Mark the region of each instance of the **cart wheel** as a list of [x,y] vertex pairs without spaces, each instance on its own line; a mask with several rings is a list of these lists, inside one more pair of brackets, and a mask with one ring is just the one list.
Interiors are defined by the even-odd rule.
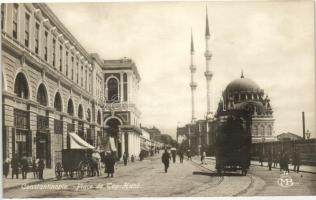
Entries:
[[78,179],[82,179],[84,175],[84,173],[85,167],[83,162],[80,162],[78,167],[77,174]]
[[63,171],[61,163],[57,163],[55,166],[55,175],[58,181],[59,180],[63,177],[62,176]]

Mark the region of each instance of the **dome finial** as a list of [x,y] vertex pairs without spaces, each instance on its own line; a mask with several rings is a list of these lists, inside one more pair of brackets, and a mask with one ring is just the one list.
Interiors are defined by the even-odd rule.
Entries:
[[241,69],[241,78],[244,78],[243,69]]

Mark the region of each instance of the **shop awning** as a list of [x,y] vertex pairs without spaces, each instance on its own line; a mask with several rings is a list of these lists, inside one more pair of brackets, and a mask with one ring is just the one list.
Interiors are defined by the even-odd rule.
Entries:
[[143,146],[139,147],[142,149],[140,150],[148,151],[149,153],[149,149],[147,147]]
[[70,140],[70,148],[73,149],[93,149],[96,148],[88,143],[75,133],[74,132],[70,132],[69,134]]
[[117,151],[116,144],[115,146],[115,141],[113,137],[108,138],[110,139],[109,142],[110,140],[110,145],[111,151]]

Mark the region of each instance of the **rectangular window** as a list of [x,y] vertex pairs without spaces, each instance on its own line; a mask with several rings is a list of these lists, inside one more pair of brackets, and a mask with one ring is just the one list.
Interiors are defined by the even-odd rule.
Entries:
[[1,29],[3,30],[4,29],[5,15],[5,5],[3,2],[1,5]]
[[16,3],[14,4],[13,15],[13,38],[17,39],[18,23],[18,9],[19,5]]
[[40,34],[39,30],[40,26],[39,23],[36,23],[35,28],[35,53],[38,54],[39,52],[39,34]]
[[72,57],[71,60],[71,79],[74,80],[74,57]]
[[83,66],[81,66],[81,87],[83,87]]
[[79,82],[79,62],[77,58],[77,64],[76,62],[77,70],[77,85]]
[[85,70],[85,88],[87,91],[87,70]]
[[66,75],[68,78],[68,51],[66,51],[66,62],[65,60],[66,66]]
[[91,92],[91,73],[89,71],[89,92]]
[[53,58],[53,66],[55,66],[56,52],[56,41],[53,37],[53,47],[52,51],[54,52],[52,52]]
[[29,40],[30,34],[29,36],[30,30],[30,16],[29,14],[25,14],[25,46],[28,47],[29,47]]
[[49,32],[45,31],[44,44],[44,57],[45,61],[48,61],[48,33]]
[[61,73],[62,71],[62,66],[63,62],[62,64],[63,52],[63,48],[61,44],[60,47],[60,56],[59,69]]

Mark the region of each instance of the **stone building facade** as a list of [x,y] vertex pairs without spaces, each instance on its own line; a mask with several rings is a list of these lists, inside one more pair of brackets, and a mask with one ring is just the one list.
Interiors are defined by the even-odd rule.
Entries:
[[140,119],[141,113],[138,107],[138,96],[139,84],[141,79],[135,64],[131,59],[124,58],[117,60],[103,60],[104,91],[106,103],[106,109],[104,113],[104,122],[106,134],[114,139],[116,148],[118,149],[117,154],[118,157],[122,157],[124,151],[130,155],[138,156],[141,150],[140,147],[141,141],[140,136],[142,132],[140,128]]
[[[108,73],[119,73],[118,79],[126,81],[125,76],[130,84],[122,84],[123,88],[127,87],[129,91],[126,101],[124,96],[121,103],[124,112],[116,112],[116,117],[122,125],[134,125],[129,129],[137,130],[140,113],[132,104],[137,97],[136,93],[140,78],[135,66],[121,71],[108,71],[106,61],[99,59],[98,54],[89,54],[80,44],[77,40],[67,29],[46,4],[38,3],[1,4],[1,15],[2,51],[1,55],[3,103],[2,107],[3,121],[3,158],[12,158],[13,155],[43,158],[47,167],[53,167],[55,163],[61,160],[61,150],[69,147],[68,132],[74,132],[88,142],[96,147],[102,145],[108,136],[105,127],[109,120],[109,108],[110,102],[106,101],[106,86]],[[131,152],[138,152],[139,138],[135,137],[129,147]],[[132,141],[131,135],[127,142]]]

